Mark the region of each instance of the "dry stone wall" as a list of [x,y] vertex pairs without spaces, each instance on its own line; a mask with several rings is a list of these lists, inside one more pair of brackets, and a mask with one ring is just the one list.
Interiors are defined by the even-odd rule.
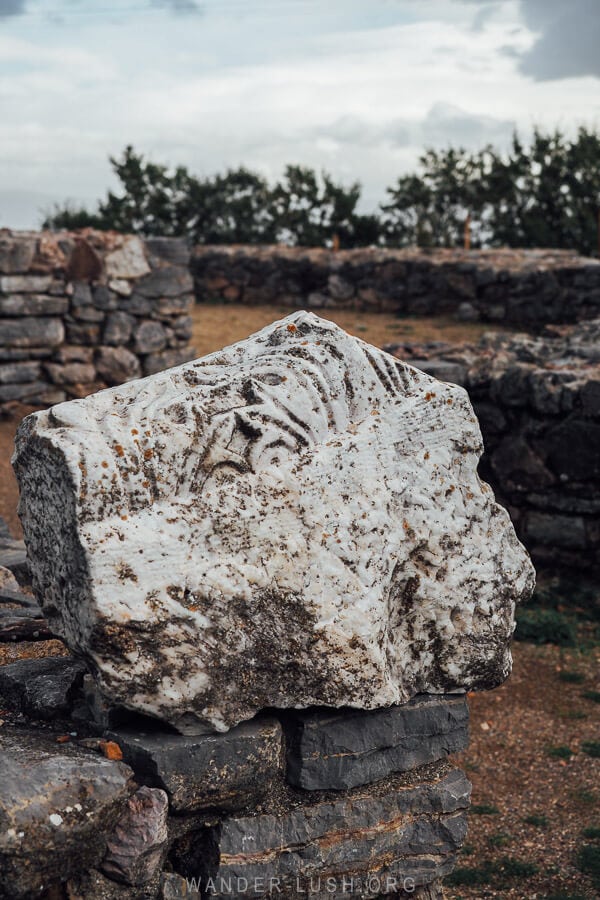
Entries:
[[281,246],[200,246],[195,248],[191,262],[199,302],[235,302],[315,309],[353,309],[376,312],[381,311],[413,315],[453,314],[462,319],[536,328],[552,322],[574,322],[600,315],[600,261],[581,257],[569,251],[519,250],[468,251],[443,249],[429,251],[413,248],[398,250],[368,248],[337,252],[325,249],[288,248]]
[[537,562],[580,569],[598,569],[600,560],[600,319],[575,326],[552,327],[542,336],[486,334],[478,345],[418,344],[398,344],[388,347],[394,354],[440,379],[466,387],[484,434],[485,453],[480,468],[482,476],[492,484],[499,499],[508,507],[519,536]]
[[49,405],[88,394],[183,362],[194,355],[189,343],[192,332],[193,283],[189,271],[189,253],[184,241],[169,239],[142,240],[136,237],[87,230],[76,234],[11,232],[0,230],[0,407],[16,401],[34,405]]

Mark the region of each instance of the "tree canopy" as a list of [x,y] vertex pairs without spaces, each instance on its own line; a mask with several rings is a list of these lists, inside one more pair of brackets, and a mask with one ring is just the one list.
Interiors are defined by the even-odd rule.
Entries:
[[342,247],[372,245],[462,246],[466,216],[470,217],[473,246],[555,247],[573,249],[589,255],[597,253],[600,206],[600,133],[581,127],[573,140],[558,132],[535,131],[527,147],[515,133],[506,153],[487,146],[476,152],[451,146],[442,150],[427,149],[420,158],[417,171],[399,177],[395,185],[386,188],[387,198],[371,216],[358,212],[362,186],[357,181],[347,186],[335,181],[330,174],[299,165],[288,165],[279,181],[272,185],[262,176],[243,167],[209,177],[197,177],[181,166],[174,168],[152,162],[129,146],[110,163],[121,184],[119,192],[110,192],[91,212],[68,203],[54,208],[45,219],[44,228],[78,228],[87,225],[148,235],[186,236],[195,243],[287,243],[292,245],[323,246],[336,239]]

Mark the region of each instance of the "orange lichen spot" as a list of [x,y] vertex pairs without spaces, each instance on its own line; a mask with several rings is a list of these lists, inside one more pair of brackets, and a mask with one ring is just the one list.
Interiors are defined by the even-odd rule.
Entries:
[[153,455],[153,449],[149,448],[144,451],[144,459],[147,460],[151,459]]
[[126,514],[120,516],[121,520],[126,521],[127,521],[128,517]]
[[324,532],[323,534],[322,532],[322,538],[325,539],[329,538],[331,536],[330,533],[328,533]]
[[139,432],[136,428],[132,428],[131,430],[131,434],[134,435],[134,436],[139,434]]
[[70,735],[66,734],[62,735],[61,735],[56,738],[56,742],[62,744],[62,743],[66,743],[70,741]]
[[425,395],[425,400],[428,401],[436,397],[436,396],[435,392],[427,392]]
[[452,398],[448,398],[446,402],[447,402],[448,405],[451,405],[453,403],[453,399]]
[[380,414],[378,410],[377,409],[373,409],[371,412],[371,416],[379,416]]
[[113,741],[101,741],[99,746],[103,754],[108,760],[119,761],[123,759],[123,754],[119,744]]
[[297,331],[297,327],[293,324],[289,324],[287,327],[287,330],[291,333],[293,333]]
[[123,457],[125,454],[124,448],[119,444],[115,444],[115,450],[116,454],[120,457]]
[[149,481],[145,480],[142,483],[142,487],[147,488],[149,487]]
[[410,530],[410,526],[409,522],[405,519],[403,521],[403,527],[405,531],[406,531]]
[[473,499],[474,496],[472,492],[468,490],[466,493],[466,498],[469,500]]
[[103,460],[101,464],[102,467],[106,469],[107,468],[110,466],[106,460]]
[[430,458],[430,454],[429,451],[426,451],[424,454],[424,459],[427,460]]
[[309,342],[307,341],[302,341],[301,344],[301,346],[307,346]]

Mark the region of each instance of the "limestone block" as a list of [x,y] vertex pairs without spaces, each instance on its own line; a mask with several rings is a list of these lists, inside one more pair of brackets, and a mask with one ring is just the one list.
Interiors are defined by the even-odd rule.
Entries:
[[405,702],[418,693],[444,693],[493,687],[508,675],[515,603],[532,591],[534,571],[506,513],[476,474],[482,446],[478,423],[463,389],[432,379],[311,314],[300,311],[229,348],[183,366],[27,417],[20,427],[14,461],[21,492],[20,510],[36,591],[53,626],[77,652],[90,660],[110,701],[177,723],[195,716],[200,723],[223,731],[267,707],[347,706],[368,709]]
[[126,236],[114,250],[105,257],[106,276],[112,280],[140,278],[150,273],[150,267],[147,259],[143,241],[139,238],[134,236]]

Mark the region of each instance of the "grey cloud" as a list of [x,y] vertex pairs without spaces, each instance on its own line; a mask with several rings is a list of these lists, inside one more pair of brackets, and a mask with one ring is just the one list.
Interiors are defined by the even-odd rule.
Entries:
[[430,109],[422,125],[423,140],[425,144],[434,146],[461,145],[470,148],[478,148],[487,143],[499,144],[509,139],[515,127],[514,121],[502,120],[489,116],[472,114],[453,105],[445,103],[436,103]]
[[600,77],[600,5],[597,0],[571,0],[568,4],[560,0],[521,0],[522,13],[527,26],[542,33],[531,49],[522,56],[520,66],[521,71],[537,80],[546,80],[585,76]]
[[402,118],[393,118],[383,125],[376,125],[360,117],[352,115],[344,116],[314,130],[313,137],[330,138],[342,145],[367,148],[385,145],[396,149],[411,147],[421,149],[427,146],[444,147],[450,144],[464,146],[470,149],[476,149],[488,143],[503,144],[509,140],[515,128],[515,122],[498,119],[489,116],[472,114],[456,106],[445,103],[436,103],[429,110],[423,119],[417,122]]
[[25,12],[25,0],[0,0],[0,19],[7,18],[14,16],[17,16]]
[[[600,77],[600,3],[596,0],[520,0],[521,18],[530,30],[540,34],[531,49],[520,54],[520,71],[539,81],[573,77],[590,76]],[[481,7],[474,19],[473,28],[481,28],[487,17],[503,0],[459,0]]]

